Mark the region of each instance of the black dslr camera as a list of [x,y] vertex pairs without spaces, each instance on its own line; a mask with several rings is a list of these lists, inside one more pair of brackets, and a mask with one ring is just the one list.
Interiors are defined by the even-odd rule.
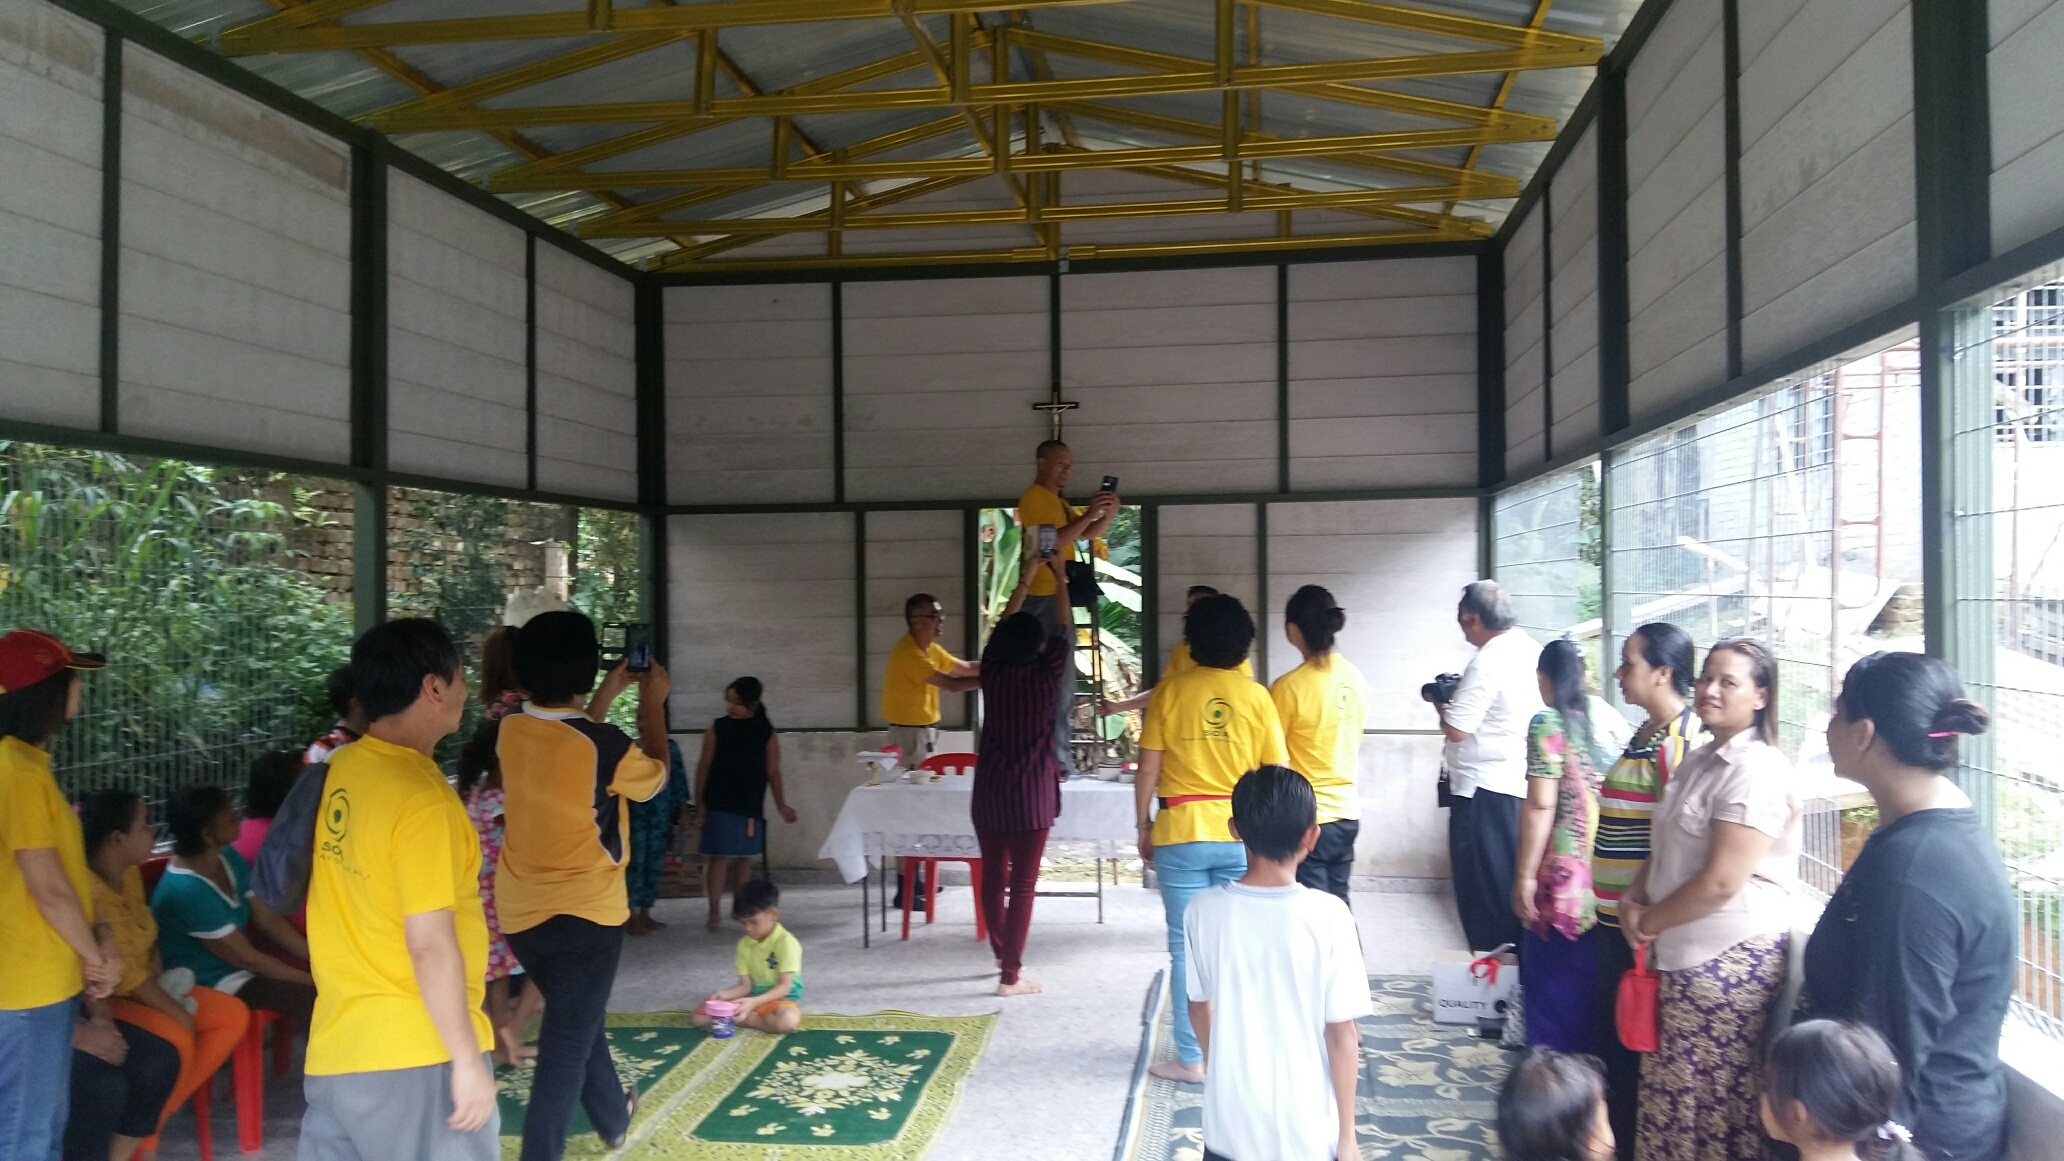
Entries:
[[1461,675],[1456,673],[1441,673],[1432,681],[1422,685],[1420,692],[1421,699],[1431,704],[1444,705],[1452,700],[1459,686]]

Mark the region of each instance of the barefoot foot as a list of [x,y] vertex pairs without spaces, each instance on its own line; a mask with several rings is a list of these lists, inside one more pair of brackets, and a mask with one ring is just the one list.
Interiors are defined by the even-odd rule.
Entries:
[[1014,983],[1001,983],[996,990],[996,995],[1005,997],[1012,996],[1043,994],[1043,985],[1035,981],[1022,977]]
[[1166,1061],[1151,1065],[1148,1071],[1153,1076],[1182,1083],[1203,1084],[1205,1079],[1205,1070],[1202,1065],[1188,1065],[1178,1061]]
[[722,923],[720,915],[716,912],[711,912],[706,921],[705,927],[708,932],[716,932],[720,930]]

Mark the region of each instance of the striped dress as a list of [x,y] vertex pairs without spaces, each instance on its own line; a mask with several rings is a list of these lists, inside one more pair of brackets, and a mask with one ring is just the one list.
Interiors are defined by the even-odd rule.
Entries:
[[1047,637],[1044,647],[1030,665],[1009,665],[996,658],[993,650],[985,651],[980,678],[984,717],[971,804],[971,820],[978,829],[1001,833],[1018,833],[1050,829],[1060,810],[1060,770],[1053,740],[1053,723],[1061,673],[1069,658],[1070,638],[1064,634]]
[[1605,776],[1600,789],[1600,807],[1593,853],[1592,875],[1599,924],[1618,930],[1618,902],[1649,854],[1652,817],[1669,777],[1696,743],[1703,727],[1689,707],[1656,734],[1644,740],[1638,732]]

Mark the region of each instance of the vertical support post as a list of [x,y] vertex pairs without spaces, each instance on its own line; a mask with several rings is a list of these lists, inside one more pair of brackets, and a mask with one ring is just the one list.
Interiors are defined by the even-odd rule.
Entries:
[[[1062,397],[1062,291],[1060,274],[1058,270],[1049,275],[1048,311],[1049,315],[1049,398],[1058,402]],[[1062,437],[1062,412],[1057,410],[1052,413],[1055,439]]]
[[1743,148],[1740,109],[1739,75],[1741,70],[1739,0],[1723,0],[1723,74],[1725,291],[1726,311],[1726,376],[1730,381],[1744,374],[1743,334],[1744,298],[1742,246],[1743,216],[1741,188],[1741,156]]
[[868,657],[867,644],[868,600],[867,571],[867,512],[863,509],[854,511],[853,537],[854,541],[855,684],[855,730],[861,732],[869,730],[866,677]]
[[950,59],[949,78],[950,102],[957,107],[965,107],[969,102],[970,76],[970,39],[967,21],[961,13],[953,12],[947,15],[949,26],[948,54]]
[[1256,623],[1256,639],[1254,653],[1255,676],[1265,685],[1269,684],[1270,672],[1268,664],[1270,640],[1269,623],[1270,596],[1269,575],[1269,536],[1268,503],[1262,502],[1255,505],[1255,526],[1257,594],[1254,615]]
[[1610,701],[1624,708],[1617,682],[1606,678],[1616,668],[1619,640],[1617,616],[1618,604],[1614,597],[1615,569],[1613,556],[1612,515],[1613,511],[1612,468],[1617,454],[1608,448],[1599,458],[1597,470],[1599,474],[1600,629],[1600,669],[1597,675]]
[[526,457],[527,488],[535,492],[538,487],[538,370],[537,239],[536,234],[526,234]]
[[1477,530],[1477,575],[1479,579],[1492,578],[1495,571],[1495,520],[1497,495],[1493,492],[1487,491],[1478,497]]
[[1159,504],[1149,503],[1142,507],[1140,525],[1142,587],[1141,591],[1142,659],[1143,687],[1152,687],[1160,676],[1159,592],[1158,548],[1159,530]]
[[[388,470],[388,175],[384,144],[376,142],[353,147],[351,171],[351,464],[373,474]],[[354,565],[353,586],[356,627],[361,632],[386,620],[388,497],[386,485],[363,478],[354,487]]]
[[[971,659],[979,658],[983,647],[980,572],[986,551],[980,540],[982,523],[980,509],[963,509],[962,534],[962,606],[965,629],[962,656]],[[977,712],[978,694],[972,692],[963,694],[963,719],[968,729],[978,731]]]
[[698,32],[696,40],[697,50],[697,63],[692,102],[693,111],[699,116],[707,116],[713,107],[715,78],[718,67],[717,61],[719,49],[718,30],[714,28],[706,28]]
[[843,283],[835,280],[830,284],[831,304],[831,357],[833,502],[844,503],[846,490],[845,447],[843,328]]
[[1281,264],[1276,267],[1276,353],[1278,493],[1291,492],[1290,370],[1289,297],[1289,265]]
[[1477,399],[1479,486],[1493,489],[1505,479],[1505,375],[1504,308],[1505,282],[1502,250],[1492,246],[1477,256]]
[[664,661],[669,658],[670,590],[668,538],[670,530],[663,508],[667,500],[664,314],[664,288],[655,281],[641,278],[634,291],[638,501],[645,515],[644,535],[641,542],[642,618],[652,626],[655,653]]
[[1631,421],[1629,391],[1631,375],[1630,336],[1629,235],[1627,213],[1629,185],[1626,148],[1627,129],[1626,86],[1624,70],[1613,63],[1601,74],[1598,137],[1597,235],[1599,340],[1600,437],[1605,437],[1628,427]]
[[110,29],[105,33],[103,69],[103,110],[100,295],[100,382],[99,431],[111,434],[119,430],[119,387],[120,275],[123,100],[124,88],[124,40]]
[[1553,183],[1549,182],[1542,190],[1536,210],[1541,220],[1541,260],[1542,288],[1540,298],[1541,324],[1541,353],[1543,441],[1543,462],[1553,461],[1555,455],[1553,426],[1554,420],[1553,384],[1554,374],[1553,349],[1553,327],[1554,319],[1552,286],[1554,279],[1552,220]]
[[[1924,619],[1928,652],[1957,666],[1967,681],[1988,692],[1994,683],[1995,628],[1991,614],[2001,596],[1994,575],[1992,499],[1994,388],[1990,303],[1982,301],[1923,311],[1920,323]],[[1946,0],[1916,0],[1912,6],[1915,108],[1917,266],[1923,302],[1945,280],[1984,261],[1990,254],[1990,110],[1987,61],[1989,31],[1984,10]],[[1958,780],[1989,820],[1995,809],[1992,746],[1983,738],[1964,739]]]

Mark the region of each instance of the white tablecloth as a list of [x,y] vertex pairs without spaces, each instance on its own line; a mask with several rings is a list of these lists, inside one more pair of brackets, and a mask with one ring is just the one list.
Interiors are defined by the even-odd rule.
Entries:
[[[865,876],[869,863],[886,856],[929,855],[948,857],[978,857],[979,850],[970,819],[973,777],[952,774],[939,783],[885,783],[878,787],[860,786],[851,791],[818,856],[834,862],[845,881],[854,882]],[[1129,857],[1137,848],[1132,785],[1079,779],[1062,784],[1062,812],[1049,836],[1049,845],[1062,844],[1097,858]]]

